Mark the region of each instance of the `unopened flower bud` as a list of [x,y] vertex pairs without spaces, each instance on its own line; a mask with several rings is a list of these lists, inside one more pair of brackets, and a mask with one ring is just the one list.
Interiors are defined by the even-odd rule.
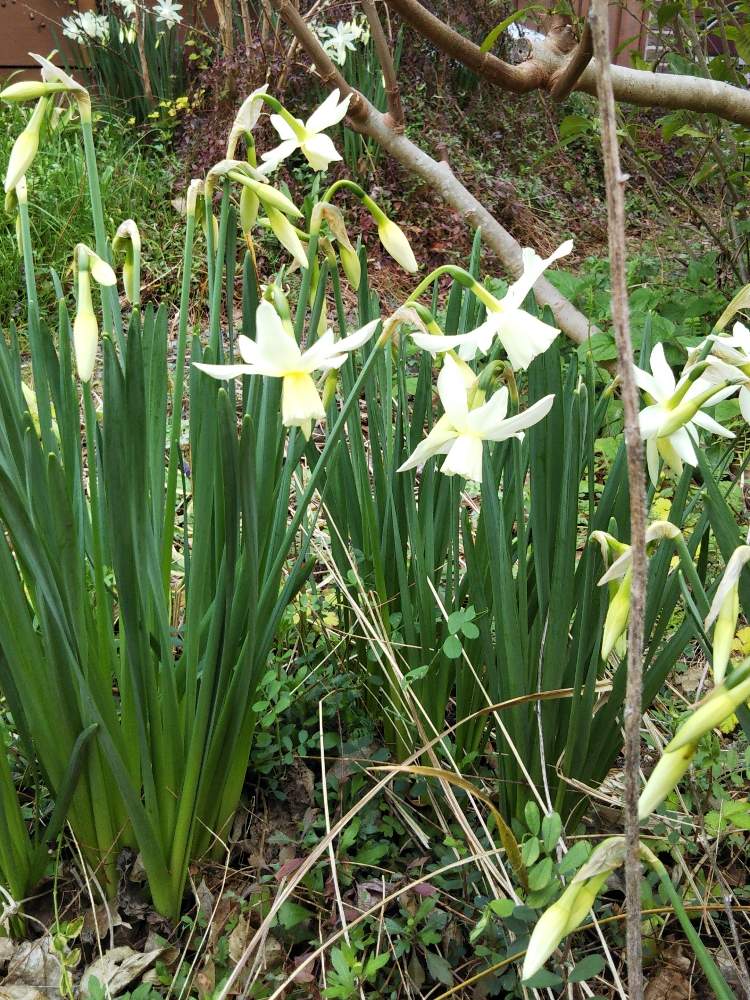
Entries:
[[750,675],[732,688],[723,684],[718,687],[690,714],[666,749],[670,753],[677,751],[690,744],[697,744],[701,738],[733,714],[738,706],[745,703],[750,696]]
[[601,653],[602,659],[606,661],[614,649],[618,639],[624,634],[627,628],[629,618],[632,575],[632,567],[628,568],[610,601],[604,625]]
[[641,793],[638,803],[638,815],[639,821],[645,820],[655,809],[659,807],[667,796],[676,786],[688,769],[696,750],[696,744],[690,743],[673,752],[664,752],[648,779]]

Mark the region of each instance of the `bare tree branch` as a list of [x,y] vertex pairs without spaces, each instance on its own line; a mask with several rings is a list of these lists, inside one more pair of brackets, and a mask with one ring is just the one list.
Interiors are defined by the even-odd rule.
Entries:
[[[513,237],[468,190],[453,173],[447,162],[438,162],[413,143],[402,133],[396,132],[389,123],[389,118],[377,111],[360,93],[349,86],[291,0],[272,0],[274,6],[312,60],[323,83],[340,89],[343,95],[351,94],[348,116],[353,128],[377,142],[405,167],[419,176],[432,188],[474,228],[481,227],[485,243],[515,278],[522,272],[521,246]],[[580,344],[600,331],[546,279],[542,276],[533,287],[537,304],[550,308],[560,329],[573,341]]]
[[402,132],[404,125],[404,115],[400,95],[400,91],[390,48],[383,29],[374,0],[361,0],[361,6],[368,20],[376,52],[383,74],[388,113],[396,130]]
[[625,208],[624,189],[626,178],[621,169],[614,95],[610,68],[608,14],[608,0],[595,0],[590,13],[597,75],[605,181],[606,185],[613,324],[617,349],[617,367],[621,382],[630,505],[630,539],[632,555],[631,607],[628,636],[626,697],[624,712],[625,747],[625,826],[626,848],[627,969],[630,1000],[643,1000],[644,990],[642,959],[640,894],[641,874],[638,812],[644,630],[646,583],[646,512],[643,449],[639,426],[639,398],[634,369],[633,349],[630,334],[626,266]]
[[576,85],[582,74],[589,64],[593,56],[593,48],[590,23],[587,21],[578,45],[562,68],[550,77],[550,92],[553,98],[559,102],[567,98]]
[[[480,76],[512,92],[520,93],[553,87],[557,75],[566,68],[566,54],[550,34],[543,43],[534,46],[533,58],[515,67],[487,52],[451,28],[432,14],[416,0],[387,0],[388,5],[421,34],[447,54],[461,62]],[[727,83],[700,77],[643,71],[619,66],[611,66],[611,81],[615,100],[642,106],[711,113],[732,122],[750,126],[750,91]],[[596,70],[593,63],[584,68],[573,88],[596,95]]]

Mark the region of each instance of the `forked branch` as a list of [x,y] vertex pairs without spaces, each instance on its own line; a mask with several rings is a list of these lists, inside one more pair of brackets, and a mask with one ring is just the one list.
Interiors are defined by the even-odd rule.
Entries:
[[[519,65],[511,65],[488,52],[482,52],[480,47],[448,26],[416,0],[387,0],[389,7],[442,51],[461,62],[483,78],[511,92],[522,93],[537,89],[550,90],[570,66],[570,77],[579,72],[572,88],[596,95],[596,67],[585,63],[585,49],[576,50],[571,61],[551,35],[534,48],[532,58]],[[727,83],[702,77],[650,72],[619,66],[611,66],[611,82],[615,100],[642,106],[710,113],[739,124],[750,125],[750,91]]]
[[[330,87],[338,87],[343,95],[351,94],[348,116],[353,129],[373,139],[405,167],[420,177],[474,229],[481,227],[485,243],[515,278],[522,273],[521,245],[512,236],[459,180],[445,161],[438,162],[391,126],[389,117],[376,110],[362,94],[349,86],[291,0],[273,0],[274,6],[312,61],[322,81]],[[580,344],[598,332],[585,316],[543,276],[536,283],[533,289],[537,303],[551,309],[558,327],[573,341]]]
[[404,125],[404,117],[400,94],[400,90],[390,47],[385,35],[382,24],[376,8],[375,0],[361,0],[361,6],[368,20],[378,60],[382,69],[388,113],[396,130],[402,132]]

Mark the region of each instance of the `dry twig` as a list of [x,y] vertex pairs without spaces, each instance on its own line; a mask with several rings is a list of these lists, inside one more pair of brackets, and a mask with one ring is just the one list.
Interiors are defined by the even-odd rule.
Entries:
[[628,667],[624,718],[625,740],[625,786],[624,801],[626,848],[625,868],[626,884],[628,981],[630,1000],[643,1000],[643,984],[640,900],[641,875],[638,810],[646,572],[645,530],[646,518],[643,449],[639,426],[639,399],[634,370],[633,348],[630,335],[627,284],[624,188],[627,178],[621,171],[614,96],[611,77],[609,55],[608,0],[596,0],[591,9],[592,36],[596,65],[607,203],[613,327],[618,356],[617,367],[621,382],[630,502],[630,522],[632,554],[631,608],[628,635]]

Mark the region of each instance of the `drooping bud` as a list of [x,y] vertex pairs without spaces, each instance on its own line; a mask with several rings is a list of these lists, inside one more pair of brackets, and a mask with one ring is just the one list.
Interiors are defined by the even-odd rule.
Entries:
[[362,201],[372,216],[377,226],[379,238],[384,248],[394,260],[410,273],[415,273],[418,269],[418,264],[407,238],[399,226],[388,217],[370,197],[365,195]]
[[289,252],[300,266],[306,269],[308,265],[307,256],[295,229],[286,216],[269,204],[266,204],[266,212],[270,226],[278,240]]
[[11,152],[4,182],[4,189],[6,193],[14,189],[27,172],[38,152],[40,134],[43,120],[49,106],[49,98],[41,98],[38,102],[28,124],[16,139]]

